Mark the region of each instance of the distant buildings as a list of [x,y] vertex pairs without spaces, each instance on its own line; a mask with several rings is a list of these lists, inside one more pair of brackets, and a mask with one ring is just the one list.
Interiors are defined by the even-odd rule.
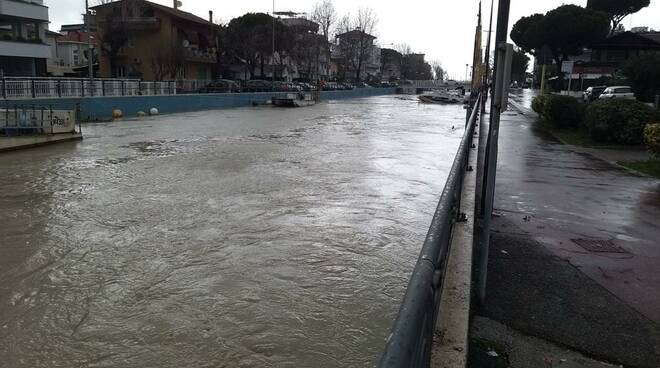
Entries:
[[41,76],[47,76],[47,60],[51,55],[50,47],[45,42],[47,25],[49,21],[48,8],[43,5],[43,0],[0,0],[0,76],[24,76],[28,77]]
[[[589,48],[585,48],[581,55],[572,56],[568,59],[574,62],[573,72],[571,78],[585,81],[597,79],[603,77],[610,77],[619,74],[623,69],[628,61],[632,58],[640,55],[654,53],[660,53],[660,32],[649,31],[647,27],[636,27],[634,32],[630,31],[617,33],[600,42],[593,45]],[[540,67],[543,63],[542,57],[537,57],[535,63],[535,72],[540,75]],[[546,51],[547,56],[545,61],[546,65],[554,65],[554,61],[549,57],[549,51]],[[579,88],[578,82],[572,85]]]
[[[47,31],[48,9],[41,0],[0,0],[0,75],[30,77],[89,77],[90,58],[95,78],[134,78],[146,81],[181,80],[199,81],[191,84],[198,85],[217,78],[297,80],[312,82],[323,80],[379,82],[383,80],[416,79],[427,76],[416,72],[421,69],[410,65],[425,65],[423,54],[403,55],[391,49],[381,49],[376,43],[376,37],[357,28],[337,35],[332,42],[319,33],[319,24],[293,13],[277,19],[285,26],[285,35],[277,52],[270,51],[270,23],[237,31],[240,40],[251,31],[264,33],[260,35],[252,33],[252,40],[266,40],[241,51],[242,42],[222,45],[227,41],[227,28],[213,23],[211,11],[208,20],[186,12],[145,0],[117,0],[92,7],[89,28],[84,24],[63,25],[59,32]],[[256,69],[250,56],[238,52],[253,49],[259,65]]]

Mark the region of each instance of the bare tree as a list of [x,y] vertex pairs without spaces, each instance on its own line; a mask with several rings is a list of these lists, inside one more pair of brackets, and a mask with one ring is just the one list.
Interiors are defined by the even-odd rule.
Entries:
[[444,69],[441,62],[436,60],[431,63],[433,70],[435,80],[442,81],[444,80],[445,74]]
[[401,43],[403,44],[398,44],[394,46],[394,50],[398,52],[403,56],[404,56],[408,55],[412,53],[412,49],[411,46],[405,43]]
[[151,63],[153,70],[155,80],[160,81],[165,80],[168,76],[174,79],[183,70],[185,63],[186,52],[183,46],[179,44],[172,45],[164,43],[154,49],[152,53]]
[[337,13],[331,0],[322,0],[315,5],[312,11],[311,20],[319,24],[319,29],[321,33],[325,38],[328,42],[330,39],[330,32],[332,28],[338,19]]
[[340,35],[339,50],[344,64],[344,71],[349,71],[354,73],[356,82],[360,82],[364,66],[369,60],[374,50],[374,35],[377,23],[377,17],[371,8],[362,8],[354,18],[349,14],[341,18],[338,24],[337,30]]

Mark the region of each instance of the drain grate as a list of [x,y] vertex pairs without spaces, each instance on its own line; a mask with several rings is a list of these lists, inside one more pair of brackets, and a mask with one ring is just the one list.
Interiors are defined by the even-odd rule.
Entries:
[[616,245],[612,240],[594,239],[572,239],[572,241],[581,247],[590,252],[607,253],[627,253],[624,249]]

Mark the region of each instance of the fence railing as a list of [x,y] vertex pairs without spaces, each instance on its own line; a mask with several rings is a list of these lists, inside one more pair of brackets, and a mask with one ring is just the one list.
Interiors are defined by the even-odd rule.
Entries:
[[468,162],[472,144],[481,97],[480,95],[471,105],[471,112],[467,121],[465,131],[427,235],[417,262],[415,266],[397,317],[378,366],[380,368],[395,368],[428,367],[430,363],[432,343],[445,274],[453,227],[457,220],[464,177],[468,167]]
[[86,97],[97,97],[101,96],[114,97],[118,96],[163,95],[172,95],[177,93],[176,81],[146,82],[135,79],[94,79],[72,78],[18,78],[6,77],[0,79],[0,96],[4,99],[16,99]]

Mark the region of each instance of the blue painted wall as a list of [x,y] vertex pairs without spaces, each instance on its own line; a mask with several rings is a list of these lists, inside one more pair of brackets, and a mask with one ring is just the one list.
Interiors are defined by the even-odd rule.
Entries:
[[[136,116],[138,111],[148,112],[151,107],[156,107],[161,114],[248,106],[270,100],[273,95],[270,91],[263,93],[210,94],[169,95],[165,96],[137,96],[115,97],[100,97],[61,99],[45,99],[6,101],[6,105],[19,104],[24,104],[42,106],[49,106],[53,108],[72,109],[76,103],[80,103],[82,120],[86,121],[107,120],[111,119],[113,109],[120,109],[126,117]],[[321,91],[321,97],[323,101],[366,97],[392,94],[396,93],[394,88],[366,88],[347,91]]]

